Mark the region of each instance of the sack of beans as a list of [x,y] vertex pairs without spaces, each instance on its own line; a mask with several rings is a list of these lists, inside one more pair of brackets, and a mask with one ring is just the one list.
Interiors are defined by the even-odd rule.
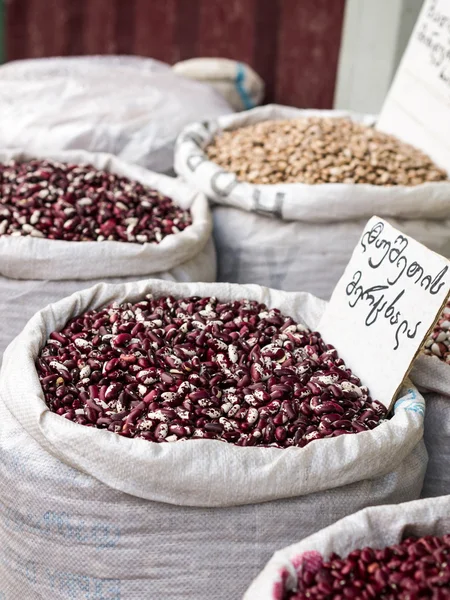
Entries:
[[304,290],[327,299],[343,273],[368,219],[376,214],[440,254],[450,257],[450,183],[445,172],[433,164],[429,158],[414,148],[373,128],[374,118],[336,111],[302,110],[274,105],[269,105],[238,114],[224,116],[216,120],[188,125],[179,137],[175,152],[175,171],[214,201],[214,234],[218,256],[218,276],[220,281],[261,284],[289,291]]
[[200,82],[177,76],[168,65],[149,58],[116,56],[90,56],[86,57],[61,57],[14,61],[0,66],[0,147],[25,148],[30,152],[70,150],[74,149],[115,154],[127,161],[158,172],[172,171],[174,143],[182,128],[193,121],[231,113],[232,109],[223,96],[210,86]]
[[149,276],[179,281],[215,281],[215,252],[211,236],[212,220],[206,197],[180,180],[153,173],[141,167],[130,165],[117,158],[106,154],[94,154],[78,151],[40,155],[4,150],[0,152],[0,310],[3,320],[0,330],[0,357],[8,342],[20,332],[27,320],[39,309],[78,290],[102,281],[132,281]]
[[0,505],[0,544],[6,560],[0,561],[0,581],[7,594],[14,590],[19,598],[95,597],[93,589],[103,598],[155,598],[221,600],[240,597],[277,547],[284,547],[365,506],[406,501],[419,498],[426,464],[423,436],[423,399],[413,388],[402,390],[391,416],[315,330],[325,303],[306,293],[287,293],[249,285],[148,281],[115,285],[100,284],[59,301],[36,314],[5,352],[0,378]]
[[415,361],[411,376],[414,382],[424,394],[426,402],[426,409],[424,439],[429,458],[422,494],[422,497],[431,497],[443,495],[450,495],[450,364],[450,301],[443,312],[436,326],[425,344],[424,353]]
[[425,598],[436,600],[449,600],[450,593],[450,495],[434,499],[420,500],[403,504],[368,508],[346,518],[299,542],[275,553],[269,562],[244,595],[244,600],[370,600],[374,599],[399,600],[413,600]]

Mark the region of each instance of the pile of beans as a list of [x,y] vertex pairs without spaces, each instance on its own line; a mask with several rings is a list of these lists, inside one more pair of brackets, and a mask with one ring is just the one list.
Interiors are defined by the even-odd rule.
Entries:
[[71,241],[115,241],[141,243],[159,243],[165,236],[180,232],[192,223],[190,213],[175,205],[171,199],[140,183],[87,165],[66,164],[47,160],[31,160],[22,162],[12,161],[0,165],[0,235],[21,236]]
[[392,136],[346,118],[331,118],[309,117],[289,120],[271,120],[220,133],[206,149],[208,158],[226,170],[234,172],[239,180],[256,184],[301,183],[311,184],[328,183],[363,183],[384,186],[404,185],[413,186],[427,182],[448,180],[446,172],[435,165],[430,158],[415,148]]
[[268,445],[279,447],[304,446],[313,440],[374,429],[386,416],[385,406],[370,398],[368,391],[344,364],[333,347],[325,344],[318,333],[310,331],[279,311],[253,301],[246,300],[223,303],[212,297],[193,297],[178,299],[169,296],[157,299],[149,296],[137,303],[114,304],[97,312],[92,311],[69,321],[62,331],[52,333],[37,361],[37,369],[49,409],[68,419],[83,425],[104,428],[127,437],[137,437],[156,442],[206,438],[227,441],[241,446]]
[[415,600],[428,598],[436,600],[450,599],[450,534],[441,537],[429,536],[418,538],[410,537],[398,544],[381,549],[372,549],[368,547],[356,550],[343,559],[338,554],[332,554],[327,561],[323,561],[320,555],[314,552],[302,559],[298,574],[298,587],[294,592],[285,589],[279,600],[346,600],[350,599],[367,600],[373,599],[394,600]]
[[424,346],[424,353],[430,355],[436,356],[448,364],[450,364],[450,301],[449,301],[434,329],[432,333],[429,337]]

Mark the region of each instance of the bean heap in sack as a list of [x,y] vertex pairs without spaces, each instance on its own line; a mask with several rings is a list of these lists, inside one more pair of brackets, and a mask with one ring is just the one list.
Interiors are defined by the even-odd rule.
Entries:
[[420,598],[450,599],[450,533],[442,536],[407,537],[399,543],[379,549],[368,547],[354,550],[344,558],[334,552],[326,560],[318,553],[312,553],[310,557],[306,557],[299,569],[296,589],[292,590],[285,587],[279,595],[279,600],[344,600],[348,598],[367,600],[374,598],[384,598],[388,600]]
[[386,407],[371,398],[368,391],[346,366],[333,346],[325,344],[319,333],[310,331],[279,311],[254,301],[219,302],[216,298],[189,297],[177,300],[170,296],[157,299],[151,296],[135,304],[114,304],[102,310],[89,312],[68,322],[62,331],[52,333],[37,362],[39,376],[50,409],[65,418],[84,425],[105,428],[128,437],[139,437],[154,442],[166,442],[198,438],[217,439],[243,446],[268,445],[281,447],[304,446],[314,440],[373,429],[386,417]]
[[108,155],[79,152],[61,153],[54,158],[35,158],[19,152],[3,151],[0,155],[0,312],[10,316],[0,333],[0,354],[29,318],[43,306],[99,281],[120,282],[150,275],[173,280],[215,280],[215,254],[211,238],[212,223],[206,199],[191,187],[177,180],[151,172]]
[[449,301],[440,316],[432,332],[426,341],[424,347],[424,353],[429,356],[435,356],[444,362],[450,365],[450,301]]
[[370,184],[381,186],[391,186],[398,185],[413,186],[428,182],[448,180],[446,172],[433,163],[427,155],[410,145],[402,142],[393,136],[378,131],[374,128],[345,118],[304,117],[290,120],[270,120],[229,131],[221,132],[206,149],[207,157],[226,170],[235,173],[239,181],[258,184],[295,183],[315,184],[330,183]]
[[303,110],[269,104],[234,116],[228,115],[207,123],[196,123],[187,127],[179,137],[175,153],[175,171],[207,195],[212,202],[215,241],[218,254],[218,277],[220,281],[249,282],[285,290],[304,290],[328,300],[343,273],[368,219],[376,214],[407,234],[443,256],[450,256],[448,229],[450,225],[450,182],[447,173],[420,150],[376,129],[373,117],[334,111]]
[[158,243],[167,235],[180,232],[192,223],[190,212],[176,206],[171,199],[152,189],[123,177],[95,169],[92,165],[80,165],[44,160],[35,160],[20,162],[14,160],[0,165],[0,235],[24,236],[69,241],[119,241],[141,243]]

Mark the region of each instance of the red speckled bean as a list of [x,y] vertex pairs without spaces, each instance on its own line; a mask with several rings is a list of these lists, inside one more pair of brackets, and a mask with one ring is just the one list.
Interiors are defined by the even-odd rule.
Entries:
[[[180,232],[192,223],[191,214],[176,205],[171,199],[144,185],[120,176],[97,169],[89,165],[77,165],[36,159],[21,162],[16,161],[0,164],[0,236],[12,235],[72,241],[112,241],[142,243],[159,243],[165,236]],[[53,337],[65,345],[63,338]]]
[[279,311],[248,300],[220,303],[214,298],[154,298],[150,296],[134,304],[113,305],[72,319],[62,330],[51,334],[36,363],[47,404],[54,412],[78,423],[107,429],[121,435],[159,442],[201,438],[220,440],[244,446],[265,445],[278,447],[303,446],[315,440],[363,431],[376,427],[386,416],[385,407],[370,398],[368,391],[342,362],[333,348],[324,343],[318,332],[310,332]]

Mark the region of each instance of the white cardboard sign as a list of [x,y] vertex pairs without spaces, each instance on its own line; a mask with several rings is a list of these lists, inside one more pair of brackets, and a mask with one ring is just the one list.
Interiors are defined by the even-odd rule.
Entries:
[[336,287],[318,328],[325,342],[335,346],[339,355],[369,389],[372,397],[389,407],[423,342],[441,313],[450,290],[450,262],[399,231],[380,218],[374,216],[368,222],[342,277]]
[[450,0],[426,0],[424,4],[381,112],[377,126],[379,130],[392,134],[424,151],[441,167],[450,172]]

